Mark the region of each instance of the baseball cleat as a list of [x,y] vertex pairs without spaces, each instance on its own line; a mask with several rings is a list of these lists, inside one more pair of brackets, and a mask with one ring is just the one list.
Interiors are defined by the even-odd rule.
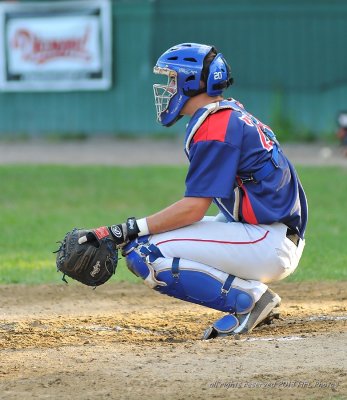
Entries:
[[213,339],[218,337],[222,337],[251,332],[256,327],[266,325],[270,325],[274,319],[279,319],[280,315],[278,309],[281,302],[281,298],[271,290],[269,288],[261,297],[250,312],[244,315],[240,314],[234,315],[230,314],[217,321],[210,327],[205,330],[202,339],[205,340]]
[[274,318],[278,318],[279,314],[273,310],[281,304],[281,298],[275,293],[272,290],[268,289],[261,297],[257,302],[252,310],[248,314],[242,315],[237,315],[239,322],[239,326],[233,330],[232,334],[242,334],[251,332],[255,327],[260,325],[268,323],[267,321],[271,322]]

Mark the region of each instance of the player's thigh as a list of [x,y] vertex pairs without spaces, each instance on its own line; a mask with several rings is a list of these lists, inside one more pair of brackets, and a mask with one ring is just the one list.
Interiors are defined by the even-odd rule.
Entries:
[[165,257],[177,257],[187,259],[211,266],[244,279],[253,279],[265,281],[273,280],[275,276],[280,275],[283,271],[279,270],[278,257],[276,250],[285,235],[285,228],[283,224],[265,225],[254,225],[239,223],[228,223],[208,221],[201,221],[195,224],[179,229],[151,236],[150,241],[158,246]]

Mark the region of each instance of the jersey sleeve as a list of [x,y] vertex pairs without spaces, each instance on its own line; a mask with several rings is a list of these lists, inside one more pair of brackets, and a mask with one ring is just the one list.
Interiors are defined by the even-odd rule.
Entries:
[[237,168],[240,155],[240,150],[228,143],[216,141],[201,141],[192,145],[189,156],[190,161],[190,165],[186,179],[186,188],[185,197],[191,197],[228,198],[232,196]]

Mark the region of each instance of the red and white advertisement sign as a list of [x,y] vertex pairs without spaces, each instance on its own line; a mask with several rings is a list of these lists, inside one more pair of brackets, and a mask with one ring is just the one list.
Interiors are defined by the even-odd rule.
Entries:
[[111,86],[111,15],[110,4],[108,0],[101,0],[75,2],[25,3],[0,3],[0,90],[17,91],[56,90],[107,89]]

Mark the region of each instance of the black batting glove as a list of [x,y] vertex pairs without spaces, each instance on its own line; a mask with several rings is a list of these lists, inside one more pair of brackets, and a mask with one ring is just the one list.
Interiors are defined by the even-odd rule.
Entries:
[[139,230],[135,217],[131,217],[127,219],[126,223],[119,224],[108,227],[109,230],[113,238],[117,245],[123,245],[127,243],[127,242],[137,238],[140,230]]

